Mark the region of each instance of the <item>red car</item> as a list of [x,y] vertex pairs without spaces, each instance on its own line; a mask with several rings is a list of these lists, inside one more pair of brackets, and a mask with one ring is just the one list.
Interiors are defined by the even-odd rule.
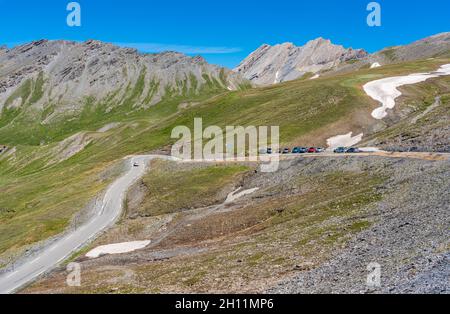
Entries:
[[308,153],[317,153],[317,149],[313,147],[312,147],[308,149]]

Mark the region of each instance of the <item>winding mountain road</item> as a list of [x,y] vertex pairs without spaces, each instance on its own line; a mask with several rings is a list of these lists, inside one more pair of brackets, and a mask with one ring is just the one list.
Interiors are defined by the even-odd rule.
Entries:
[[[171,156],[156,155],[141,155],[127,158],[129,170],[122,176],[118,179],[108,188],[100,205],[94,209],[94,213],[91,219],[75,230],[65,235],[47,247],[43,248],[42,251],[26,260],[19,266],[10,271],[0,275],[0,294],[4,294],[13,293],[36,279],[43,274],[50,271],[72,254],[91,241],[100,233],[104,231],[115,223],[122,213],[122,208],[127,192],[131,185],[144,175],[147,169],[148,162],[153,159],[177,160]],[[430,160],[449,160],[450,154],[440,153],[399,153],[375,152],[373,153],[349,154],[336,155],[331,153],[313,154],[291,154],[279,156],[280,160],[296,158],[321,157],[344,157],[349,156],[359,157],[378,156],[390,158],[416,158]],[[138,167],[133,166],[137,163]]]
[[[45,248],[39,253],[35,255],[13,270],[5,273],[0,276],[0,294],[12,293],[18,290],[25,285],[31,282],[41,275],[49,271],[94,238],[101,232],[113,225],[120,216],[122,212],[122,207],[127,191],[131,185],[144,175],[149,161],[156,158],[161,159],[172,159],[171,157],[165,156],[148,155],[146,156],[135,156],[128,159],[127,161],[129,169],[126,173],[112,184],[107,190],[101,205],[95,208],[95,213],[89,221],[72,232],[59,239],[49,246]],[[139,166],[137,167],[133,166],[136,162]]]

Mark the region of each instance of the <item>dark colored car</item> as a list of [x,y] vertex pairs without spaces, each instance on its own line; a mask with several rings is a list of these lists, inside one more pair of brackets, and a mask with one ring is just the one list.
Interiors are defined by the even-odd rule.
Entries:
[[272,154],[273,153],[272,148],[268,148],[267,150],[267,154]]
[[133,167],[139,167],[139,164],[135,162],[133,165]]
[[317,149],[313,147],[311,147],[308,149],[308,153],[317,153]]
[[335,149],[334,152],[335,153],[339,153],[341,154],[346,152],[346,148],[344,147],[339,147]]
[[293,154],[297,154],[301,153],[301,147],[294,147],[292,151]]
[[290,153],[290,149],[288,148],[284,148],[282,152],[282,154],[289,154]]
[[359,148],[351,148],[347,149],[346,153],[359,153],[361,152]]
[[307,153],[308,152],[308,148],[304,147],[300,147],[300,153]]

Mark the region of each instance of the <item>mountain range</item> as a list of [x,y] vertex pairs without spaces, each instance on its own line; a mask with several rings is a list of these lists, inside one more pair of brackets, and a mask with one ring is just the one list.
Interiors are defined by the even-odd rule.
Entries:
[[201,56],[189,57],[176,52],[167,52],[156,54],[142,54],[131,48],[123,48],[93,40],[81,43],[66,41],[54,41],[42,40],[19,46],[12,49],[0,48],[0,111],[13,111],[9,116],[16,116],[18,109],[36,110],[42,113],[41,122],[45,124],[79,115],[87,101],[105,105],[103,111],[107,113],[118,107],[128,107],[128,111],[144,109],[170,98],[191,95],[200,95],[206,91],[221,90],[236,90],[248,87],[250,82],[254,85],[270,85],[301,78],[311,79],[341,71],[350,71],[375,64],[383,65],[438,56],[450,50],[450,33],[443,33],[416,42],[409,45],[387,48],[370,55],[363,49],[345,48],[322,38],[315,39],[299,47],[291,43],[285,43],[273,46],[264,44],[246,58],[233,71],[207,63]]
[[336,72],[351,71],[376,64],[383,65],[440,56],[449,52],[450,48],[450,33],[446,32],[429,37],[404,46],[390,47],[371,54],[362,49],[347,49],[342,46],[333,44],[330,40],[319,38],[308,42],[303,46],[298,47],[291,43],[280,44],[273,46],[264,44],[246,58],[233,70],[257,85],[270,85],[300,78],[316,78],[323,75],[329,75]]
[[81,43],[66,41],[56,41],[40,40],[8,50],[4,49],[0,50],[0,110],[11,110],[19,108],[31,108],[45,113],[42,120],[44,124],[59,119],[78,114],[82,111],[86,101],[108,102],[103,112],[107,113],[119,106],[129,106],[128,111],[145,108],[160,102],[166,97],[173,97],[200,93],[206,90],[238,90],[246,81],[232,71],[207,63],[201,56],[189,57],[176,52],[168,52],[156,54],[140,54],[135,49],[123,48],[93,40]]
[[[299,48],[290,43],[273,46],[263,45],[233,71],[207,63],[202,57],[191,57],[175,52],[147,54],[93,40],[81,42],[40,40],[13,48],[0,48],[0,240],[0,292],[37,280],[25,292],[119,293],[266,292],[375,292],[366,288],[367,263],[374,261],[383,266],[383,288],[378,292],[449,292],[445,262],[449,256],[447,231],[450,176],[448,158],[450,150],[450,75],[445,75],[450,63],[450,33],[443,33],[405,46],[391,47],[372,54],[359,49],[346,49],[320,37]],[[181,125],[191,129],[197,116],[203,118],[203,126],[279,126],[281,148],[330,146],[327,152],[316,154],[292,154],[281,157],[278,172],[262,173],[257,163],[169,162],[167,157],[174,142],[172,131]],[[46,276],[36,277],[69,253],[67,260],[82,264],[82,287],[68,287],[66,267],[59,267]],[[88,243],[75,236],[92,221],[102,220],[112,210],[121,219],[103,233],[97,228],[89,229],[89,235],[100,234]],[[151,244],[137,251],[88,257],[86,251],[139,241]],[[360,146],[362,153],[334,154],[329,140],[338,138],[339,146]],[[383,115],[374,117],[382,102]]]
[[335,68],[339,65],[348,61],[361,59],[367,56],[367,52],[361,49],[355,50],[351,48],[347,49],[341,46],[332,44],[330,40],[326,40],[321,38],[307,42],[304,46],[298,47],[291,43],[286,43],[278,45],[272,46],[265,44],[260,47],[246,58],[234,71],[241,74],[246,78],[258,85],[268,85],[296,79],[310,73],[314,75],[320,72]]

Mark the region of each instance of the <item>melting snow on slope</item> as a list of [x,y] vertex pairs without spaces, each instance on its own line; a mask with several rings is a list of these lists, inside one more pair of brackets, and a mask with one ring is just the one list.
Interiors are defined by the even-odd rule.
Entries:
[[128,242],[106,245],[100,246],[88,252],[86,256],[90,258],[96,258],[102,255],[111,254],[119,254],[131,252],[140,249],[144,248],[152,242],[150,241],[136,241],[132,242]]
[[361,141],[363,137],[363,133],[360,134],[353,137],[352,138],[353,132],[350,132],[350,133],[342,135],[338,135],[334,137],[328,139],[327,142],[328,145],[331,149],[339,147],[350,147],[354,145],[355,145]]
[[277,71],[275,75],[275,79],[273,84],[278,84],[279,82],[279,71]]
[[366,152],[371,153],[379,152],[383,151],[378,148],[374,147],[361,147],[363,148],[359,148],[361,152]]
[[370,82],[364,85],[364,91],[372,98],[383,105],[372,112],[373,118],[380,120],[387,116],[387,110],[395,108],[395,100],[403,94],[396,88],[404,85],[415,84],[428,80],[428,79],[445,75],[450,75],[450,64],[442,66],[437,72],[412,74],[407,76],[391,77]]
[[381,67],[381,64],[377,62],[376,62],[372,64],[370,68],[372,69],[375,68]]
[[240,191],[242,192],[238,192],[242,189],[240,186],[240,188],[233,192],[228,195],[226,200],[225,203],[226,204],[230,203],[246,195],[253,193],[259,189],[260,188],[256,188]]

